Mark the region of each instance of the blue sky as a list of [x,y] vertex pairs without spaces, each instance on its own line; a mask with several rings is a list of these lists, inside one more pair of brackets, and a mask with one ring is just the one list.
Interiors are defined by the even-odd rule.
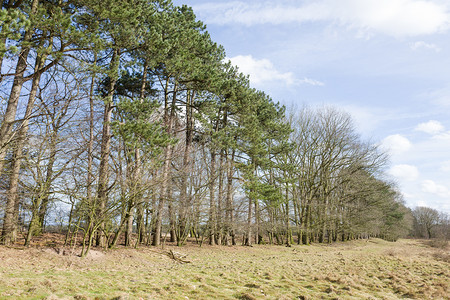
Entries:
[[358,130],[363,137],[381,145],[392,156],[386,172],[397,182],[408,207],[427,206],[450,213],[450,0],[313,0],[248,1],[175,0],[175,4],[192,6],[198,18],[204,22],[214,41],[224,46],[228,57],[244,73],[249,74],[252,86],[264,91],[277,101],[288,106],[293,104],[299,107],[303,105],[314,106],[331,105],[351,113]]

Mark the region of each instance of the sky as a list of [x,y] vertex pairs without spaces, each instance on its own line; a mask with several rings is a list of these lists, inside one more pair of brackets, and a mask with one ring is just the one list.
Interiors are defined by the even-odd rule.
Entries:
[[363,138],[377,144],[390,154],[390,163],[385,169],[390,178],[397,183],[408,207],[427,206],[450,214],[450,0],[281,0],[277,1],[173,0],[176,5],[185,4],[192,7],[198,18],[205,23],[213,41],[224,46],[228,59],[239,68],[242,73],[249,74],[252,87],[266,92],[273,100],[288,106],[301,107],[305,105],[312,107],[332,106],[350,113],[357,129]]

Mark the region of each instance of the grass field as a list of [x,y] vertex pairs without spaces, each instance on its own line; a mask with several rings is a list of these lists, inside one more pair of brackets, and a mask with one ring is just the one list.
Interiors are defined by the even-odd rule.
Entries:
[[[0,299],[208,299],[409,299],[450,299],[450,253],[448,248],[432,248],[425,241],[413,240],[403,240],[393,243],[375,239],[337,244],[283,247],[279,246],[229,247],[188,245],[182,248],[173,247],[128,249],[122,248],[106,251],[92,250],[86,258],[80,258],[70,250],[57,247],[49,248],[14,248],[0,247]],[[166,255],[171,249],[177,257],[183,257],[189,263],[182,263]]]

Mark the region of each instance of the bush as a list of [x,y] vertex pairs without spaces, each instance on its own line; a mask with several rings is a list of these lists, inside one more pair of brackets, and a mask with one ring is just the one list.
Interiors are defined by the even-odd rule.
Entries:
[[434,248],[438,248],[443,249],[447,248],[449,246],[449,242],[448,240],[440,239],[434,239],[429,241],[428,240],[428,245]]

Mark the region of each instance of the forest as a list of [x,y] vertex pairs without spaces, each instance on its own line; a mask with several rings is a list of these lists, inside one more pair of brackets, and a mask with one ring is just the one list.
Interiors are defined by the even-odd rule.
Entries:
[[252,88],[248,77],[227,61],[225,50],[211,39],[205,26],[188,6],[176,6],[169,0],[3,0],[0,15],[0,68],[0,208],[1,244],[10,245],[20,240],[27,246],[41,233],[58,228],[65,232],[65,244],[82,243],[82,257],[93,247],[112,248],[120,244],[132,247],[143,245],[158,246],[167,241],[182,246],[189,241],[214,245],[290,244],[330,243],[372,237],[393,241],[412,233],[418,237],[434,238],[438,232],[448,232],[449,217],[429,208],[407,209],[394,182],[386,174],[389,158],[378,145],[361,137],[348,113],[332,107],[311,108],[307,106],[287,109],[264,92]]

